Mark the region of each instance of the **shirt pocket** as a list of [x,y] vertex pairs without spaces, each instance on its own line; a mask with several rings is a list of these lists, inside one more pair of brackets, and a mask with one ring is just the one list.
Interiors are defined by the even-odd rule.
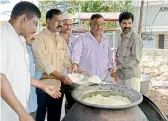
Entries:
[[23,58],[24,56],[24,49],[21,47],[15,44],[11,44],[9,47],[9,53],[10,51],[9,56],[10,54],[9,58],[10,60],[10,56],[12,59],[13,57],[17,59]]
[[122,42],[118,49],[117,50],[117,56],[123,56],[121,57],[125,56],[129,56],[130,54],[130,50],[129,52],[130,48],[130,42],[129,38],[125,38]]
[[14,44],[10,44],[12,45],[9,45],[9,50],[10,48],[9,53],[10,51],[9,55],[11,56],[8,56],[9,60],[13,66],[14,68],[14,65],[17,66],[15,65],[20,66],[18,64],[22,65],[20,64],[26,65],[26,68],[29,69],[29,55],[24,49],[24,47]]
[[104,44],[103,44],[100,50],[101,57],[104,58],[108,58],[108,52],[109,46]]
[[65,59],[65,55],[66,51],[64,48],[61,48],[57,49],[57,51],[58,59],[62,61]]

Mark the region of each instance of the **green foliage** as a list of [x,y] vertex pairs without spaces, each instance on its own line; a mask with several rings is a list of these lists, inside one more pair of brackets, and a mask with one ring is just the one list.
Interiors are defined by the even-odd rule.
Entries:
[[[48,9],[54,8],[58,8],[62,7],[63,9],[67,6],[69,5],[73,5],[75,7],[68,9],[68,12],[73,14],[80,11],[81,12],[121,12],[126,11],[133,12],[132,0],[124,0],[120,1],[116,0],[96,0],[88,1],[84,0],[78,1],[80,0],[67,0],[65,1],[39,1],[40,9],[42,13],[41,23],[45,23],[45,14]],[[116,26],[115,23],[109,22],[107,22],[107,25],[111,28],[115,27]]]
[[[131,12],[133,11],[132,2],[131,0],[124,0],[120,1],[116,0],[100,0],[84,1],[79,1],[67,0],[67,2],[65,3],[72,4],[78,6],[80,6],[80,11],[83,12],[120,12],[127,11]],[[69,12],[73,13],[76,12],[78,12],[74,9],[70,9]]]

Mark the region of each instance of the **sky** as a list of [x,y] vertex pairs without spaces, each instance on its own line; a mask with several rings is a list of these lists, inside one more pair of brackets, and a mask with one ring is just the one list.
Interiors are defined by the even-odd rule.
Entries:
[[[0,4],[0,21],[4,21],[9,20],[11,11],[15,4],[23,0],[0,0],[0,3],[3,3],[5,1],[9,1],[9,3],[4,4]],[[37,0],[25,0],[23,1],[28,1],[33,3],[37,5],[38,1],[37,3]]]

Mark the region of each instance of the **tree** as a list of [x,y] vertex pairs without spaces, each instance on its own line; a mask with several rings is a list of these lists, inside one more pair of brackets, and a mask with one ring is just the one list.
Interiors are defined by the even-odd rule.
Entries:
[[[68,9],[68,12],[73,14],[80,11],[81,12],[122,12],[124,11],[133,12],[132,0],[124,0],[120,1],[114,0],[97,0],[87,1],[83,1],[75,0],[77,1],[72,0],[69,0],[65,1],[39,1],[40,9],[42,13],[41,23],[45,23],[45,14],[47,10],[47,9],[56,8],[60,8],[62,5],[62,9],[70,4],[75,6],[78,6],[78,8],[76,7],[76,9],[72,8]],[[114,27],[117,25],[113,24],[115,23],[107,22],[108,26],[110,27]]]

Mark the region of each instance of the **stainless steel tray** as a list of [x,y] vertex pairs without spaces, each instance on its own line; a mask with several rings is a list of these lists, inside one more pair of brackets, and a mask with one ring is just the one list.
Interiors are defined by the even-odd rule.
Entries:
[[[84,105],[85,105],[97,108],[108,109],[124,109],[129,108],[135,106],[136,106],[142,102],[143,98],[142,94],[138,92],[135,90],[128,88],[124,86],[118,85],[109,84],[105,85],[100,84],[100,85],[89,86],[81,87],[76,88],[72,93],[73,98],[78,102]],[[89,96],[95,95],[97,94],[101,94],[105,96],[112,95],[119,95],[124,96],[130,99],[132,103],[127,105],[114,106],[104,105],[100,105],[87,103],[83,101],[83,98],[85,98]]]

